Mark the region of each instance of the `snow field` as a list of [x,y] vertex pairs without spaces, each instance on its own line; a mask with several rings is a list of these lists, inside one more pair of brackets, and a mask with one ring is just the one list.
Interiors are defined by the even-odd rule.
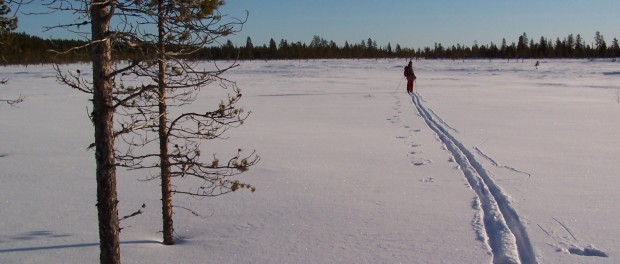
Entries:
[[[495,253],[485,229],[483,204],[451,148],[429,125],[400,81],[405,60],[319,60],[297,61],[244,62],[227,76],[243,89],[242,107],[253,113],[242,127],[228,132],[229,139],[204,143],[205,152],[224,158],[241,148],[247,151],[256,150],[263,160],[240,178],[258,188],[255,193],[241,192],[210,199],[198,200],[177,195],[174,202],[202,213],[200,218],[182,209],[175,208],[176,246],[161,246],[159,183],[138,181],[154,173],[118,170],[120,215],[127,215],[146,203],[145,214],[122,222],[121,252],[124,263],[492,263],[499,255],[516,262],[524,260],[510,241],[502,254]],[[502,192],[493,196],[511,207],[525,229],[538,263],[617,263],[620,210],[615,204],[620,200],[617,159],[620,155],[618,84],[618,64],[604,61],[542,60],[540,70],[536,71],[533,62],[479,61],[415,61],[420,107],[449,135],[475,170],[482,170]],[[0,89],[0,96],[10,98],[23,93],[28,98],[16,107],[0,105],[0,263],[97,263],[98,255],[93,152],[86,150],[93,133],[87,117],[89,97],[55,83],[51,66],[1,67],[2,76],[10,79],[9,85]],[[187,110],[211,109],[223,97],[218,87],[203,90],[200,99]],[[65,65],[68,70],[88,71],[88,64]],[[512,232],[498,232],[509,240]]]

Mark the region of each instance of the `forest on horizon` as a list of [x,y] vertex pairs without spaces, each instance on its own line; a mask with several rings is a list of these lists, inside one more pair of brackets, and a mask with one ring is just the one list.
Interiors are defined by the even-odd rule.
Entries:
[[[563,39],[558,38],[553,40],[543,37],[536,41],[529,38],[525,32],[514,41],[510,43],[504,38],[499,45],[494,43],[478,45],[475,41],[472,47],[460,44],[445,47],[440,43],[435,43],[434,47],[429,47],[414,49],[395,44],[379,45],[371,37],[356,44],[347,42],[343,45],[339,45],[334,42],[315,35],[309,44],[299,42],[292,42],[282,39],[278,43],[272,38],[268,44],[255,45],[249,36],[245,45],[239,46],[228,40],[223,45],[207,47],[203,47],[187,59],[194,60],[286,60],[309,59],[351,59],[374,58],[398,58],[443,59],[459,60],[466,59],[500,59],[585,58],[589,59],[600,58],[617,58],[620,54],[620,49],[617,37],[613,39],[609,46],[600,32],[596,32],[592,45],[587,43],[578,33],[575,37],[572,33]],[[64,63],[85,62],[90,60],[89,52],[86,48],[78,49],[73,48],[86,46],[88,41],[82,40],[50,39],[43,39],[39,37],[17,32],[11,32],[3,36],[2,41],[5,45],[0,52],[0,65],[19,64]],[[114,55],[116,60],[129,60],[133,58],[132,50],[121,43],[116,43]]]

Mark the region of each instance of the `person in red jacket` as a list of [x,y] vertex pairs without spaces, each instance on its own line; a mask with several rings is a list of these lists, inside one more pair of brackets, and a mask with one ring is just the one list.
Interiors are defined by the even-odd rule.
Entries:
[[414,72],[413,69],[412,62],[411,59],[406,67],[405,65],[404,71],[404,75],[407,80],[407,92],[409,93],[413,93],[414,83],[417,77],[416,77]]

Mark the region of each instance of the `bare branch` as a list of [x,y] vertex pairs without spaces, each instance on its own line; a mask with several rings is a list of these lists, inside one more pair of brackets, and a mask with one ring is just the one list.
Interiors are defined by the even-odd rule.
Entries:
[[119,218],[119,222],[127,219],[130,218],[134,217],[143,213],[143,209],[145,209],[146,205],[144,202],[141,207],[141,208],[129,215],[127,215],[121,218]]
[[4,102],[12,106],[14,106],[16,104],[23,102],[25,98],[25,97],[21,95],[16,99],[0,99],[0,102]]
[[[0,98],[0,102],[4,102],[10,105],[10,106],[14,106],[19,103],[23,102],[25,100],[25,96],[24,96],[20,94],[18,98],[16,99],[4,99]],[[8,83],[8,79],[4,79],[0,80],[0,85],[4,85]]]
[[180,208],[185,210],[189,212],[195,216],[205,219],[207,218],[201,215],[196,212],[195,211],[183,206],[175,205],[172,207],[176,208]]

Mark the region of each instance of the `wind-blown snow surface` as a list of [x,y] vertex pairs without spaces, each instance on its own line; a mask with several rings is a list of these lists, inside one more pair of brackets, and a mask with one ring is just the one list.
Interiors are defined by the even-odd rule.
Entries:
[[[263,160],[241,178],[257,187],[256,193],[242,192],[201,200],[175,195],[175,203],[203,214],[202,219],[178,207],[174,213],[177,245],[164,247],[161,242],[159,187],[157,183],[139,181],[155,173],[118,170],[121,216],[132,213],[145,203],[146,213],[123,221],[121,255],[124,263],[480,263],[523,262],[556,263],[618,263],[620,251],[620,178],[620,122],[620,63],[599,61],[541,60],[540,70],[535,70],[533,61],[414,61],[418,78],[415,96],[406,95],[401,75],[405,60],[322,60],[302,61],[244,62],[226,76],[237,81],[243,92],[242,106],[253,113],[242,127],[229,131],[229,139],[206,143],[207,150],[223,158],[239,149],[257,150]],[[1,67],[1,78],[9,78],[9,84],[0,88],[0,98],[28,96],[18,107],[0,106],[0,263],[96,263],[99,256],[95,201],[94,153],[86,150],[94,133],[87,117],[90,107],[87,96],[55,83],[51,66]],[[214,109],[219,87],[205,89],[191,110],[202,111]],[[89,64],[63,66],[89,74]]]

